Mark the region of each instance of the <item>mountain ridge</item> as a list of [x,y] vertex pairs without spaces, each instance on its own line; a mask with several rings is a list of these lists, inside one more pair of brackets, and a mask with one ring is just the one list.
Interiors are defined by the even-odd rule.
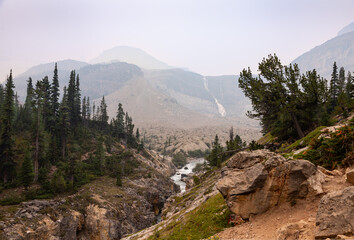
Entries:
[[147,69],[168,69],[173,68],[165,63],[157,59],[151,55],[141,49],[127,46],[117,46],[110,49],[104,51],[95,58],[88,62],[92,64],[101,63],[109,63],[113,61],[120,61],[129,63],[134,64],[142,68]]
[[331,39],[320,45],[315,47],[293,60],[292,63],[297,63],[301,71],[304,72],[316,69],[319,74],[323,77],[330,79],[331,74],[334,61],[336,61],[338,67],[344,67],[346,71],[350,70],[350,71],[354,70],[354,32],[353,31],[344,33]]

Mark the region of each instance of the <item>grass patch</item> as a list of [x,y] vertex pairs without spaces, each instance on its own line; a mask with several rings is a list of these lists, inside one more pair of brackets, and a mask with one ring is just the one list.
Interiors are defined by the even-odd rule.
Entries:
[[318,127],[314,130],[308,134],[303,138],[298,140],[292,144],[286,147],[283,147],[279,149],[280,152],[287,153],[291,152],[291,151],[305,147],[310,143],[312,139],[317,138],[320,136],[321,132],[321,130],[325,128],[327,126],[321,126],[319,127]]
[[221,231],[228,226],[227,222],[230,214],[231,213],[228,209],[226,204],[221,194],[216,194],[218,195],[213,196],[206,201],[197,208],[190,212],[185,215],[182,219],[178,221],[174,220],[163,229],[157,232],[152,236],[148,239],[167,239],[171,240],[190,239],[190,240],[197,239],[203,239],[213,235]]
[[4,206],[7,205],[16,205],[20,203],[25,200],[25,199],[21,197],[11,196],[0,200],[0,205]]
[[276,141],[276,137],[272,136],[270,132],[266,134],[260,138],[257,142],[259,144],[263,145],[269,143],[274,142]]

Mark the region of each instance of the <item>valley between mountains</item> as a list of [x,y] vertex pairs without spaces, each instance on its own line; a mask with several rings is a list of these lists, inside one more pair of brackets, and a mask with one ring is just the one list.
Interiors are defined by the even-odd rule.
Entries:
[[5,83],[0,85],[0,158],[0,239],[25,240],[49,239],[54,240],[91,240],[126,239],[172,240],[265,239],[291,240],[326,239],[354,239],[354,88],[352,72],[354,65],[353,53],[354,25],[349,25],[334,38],[298,57],[293,64],[283,64],[275,53],[261,59],[258,69],[252,73],[250,68],[242,70],[239,75],[205,76],[186,69],[173,67],[136,48],[120,46],[107,50],[89,62],[66,60],[38,65],[19,75],[10,72]]

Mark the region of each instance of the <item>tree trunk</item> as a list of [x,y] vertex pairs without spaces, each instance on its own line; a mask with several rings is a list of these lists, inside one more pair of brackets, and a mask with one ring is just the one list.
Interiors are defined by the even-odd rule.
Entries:
[[303,138],[304,136],[304,134],[298,122],[296,115],[292,112],[291,111],[291,116],[295,127],[298,134],[300,138]]

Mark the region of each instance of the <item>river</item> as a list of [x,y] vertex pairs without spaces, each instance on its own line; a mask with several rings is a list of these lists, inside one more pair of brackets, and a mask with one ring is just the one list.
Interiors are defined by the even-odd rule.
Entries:
[[[171,177],[171,178],[175,183],[176,184],[180,186],[181,192],[182,193],[186,191],[186,183],[181,180],[182,174],[186,174],[187,175],[193,172],[192,170],[193,170],[198,163],[204,163],[204,158],[197,158],[199,159],[194,159],[189,161],[188,164],[187,164],[180,169],[177,170],[176,174]],[[185,169],[186,168],[188,169]]]

